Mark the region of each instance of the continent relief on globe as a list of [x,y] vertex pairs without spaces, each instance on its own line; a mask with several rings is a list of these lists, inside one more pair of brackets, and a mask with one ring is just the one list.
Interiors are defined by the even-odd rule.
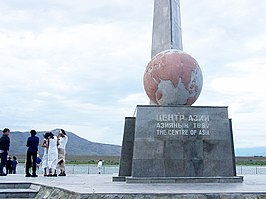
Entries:
[[148,63],[144,76],[144,87],[147,94],[151,101],[151,104],[164,105],[192,105],[196,101],[200,94],[202,88],[203,80],[202,73],[200,68],[197,62],[193,57],[186,53],[182,51],[174,49],[170,49],[159,53]]

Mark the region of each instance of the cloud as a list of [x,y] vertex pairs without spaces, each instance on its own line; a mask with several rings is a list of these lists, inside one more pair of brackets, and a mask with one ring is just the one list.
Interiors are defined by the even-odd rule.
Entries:
[[[121,144],[124,121],[124,117],[133,116],[136,105],[149,103],[143,88],[143,74],[150,57],[152,29],[153,0],[103,0],[99,1],[85,0],[70,1],[66,0],[54,0],[42,1],[27,0],[22,2],[18,0],[2,0],[0,4],[0,52],[1,56],[0,69],[1,76],[0,81],[1,104],[0,117],[2,128],[9,127],[13,130],[28,130],[34,128],[41,130],[47,130],[55,128],[64,128],[92,141]],[[181,13],[184,50],[193,56],[199,63],[203,72],[204,82],[202,93],[195,105],[220,106],[229,106],[229,113],[233,120],[236,146],[251,146],[246,140],[252,140],[255,146],[263,146],[260,137],[263,137],[265,127],[263,124],[266,107],[264,100],[265,70],[266,28],[264,20],[266,16],[265,8],[266,2],[258,1],[238,0],[234,1],[224,0],[217,2],[209,0],[187,0],[181,2]]]

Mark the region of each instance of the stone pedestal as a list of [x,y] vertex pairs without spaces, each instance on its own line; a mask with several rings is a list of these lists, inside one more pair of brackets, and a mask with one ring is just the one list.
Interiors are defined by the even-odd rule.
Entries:
[[232,177],[126,177],[124,181],[126,181],[126,183],[242,183],[243,181],[243,177],[241,176],[234,176]]
[[227,107],[203,107],[181,106],[137,106],[137,111],[135,135],[132,169],[132,177],[199,177],[222,176],[227,177],[236,175],[234,161],[234,151],[232,135],[228,114]]
[[123,140],[121,153],[119,167],[119,172],[118,177],[113,177],[113,181],[125,181],[125,177],[127,176],[131,176],[132,167],[133,147],[134,143],[135,125],[135,117],[127,117],[125,118],[124,131]]
[[[165,180],[165,182],[171,181],[180,182],[192,181],[196,178],[195,182],[234,182],[242,182],[243,177],[236,177],[235,159],[231,121],[228,117],[228,111],[226,107],[168,106],[138,105],[137,110],[132,161],[131,177],[127,178],[127,182],[161,182]],[[125,146],[123,142],[122,151]]]

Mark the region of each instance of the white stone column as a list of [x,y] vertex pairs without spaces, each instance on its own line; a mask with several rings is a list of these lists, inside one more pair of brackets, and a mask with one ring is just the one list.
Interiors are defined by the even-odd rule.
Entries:
[[180,0],[154,0],[154,9],[153,26],[152,43],[151,58],[155,56],[158,53],[165,50],[170,49],[174,49],[183,50],[182,39],[181,25],[180,10]]

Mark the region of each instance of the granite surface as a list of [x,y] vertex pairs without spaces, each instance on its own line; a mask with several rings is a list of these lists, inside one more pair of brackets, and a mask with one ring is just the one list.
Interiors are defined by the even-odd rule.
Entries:
[[226,177],[235,176],[234,152],[231,123],[228,117],[228,112],[227,107],[206,107],[184,106],[137,106],[137,111],[135,133],[132,167],[132,177],[214,177],[219,176]]

